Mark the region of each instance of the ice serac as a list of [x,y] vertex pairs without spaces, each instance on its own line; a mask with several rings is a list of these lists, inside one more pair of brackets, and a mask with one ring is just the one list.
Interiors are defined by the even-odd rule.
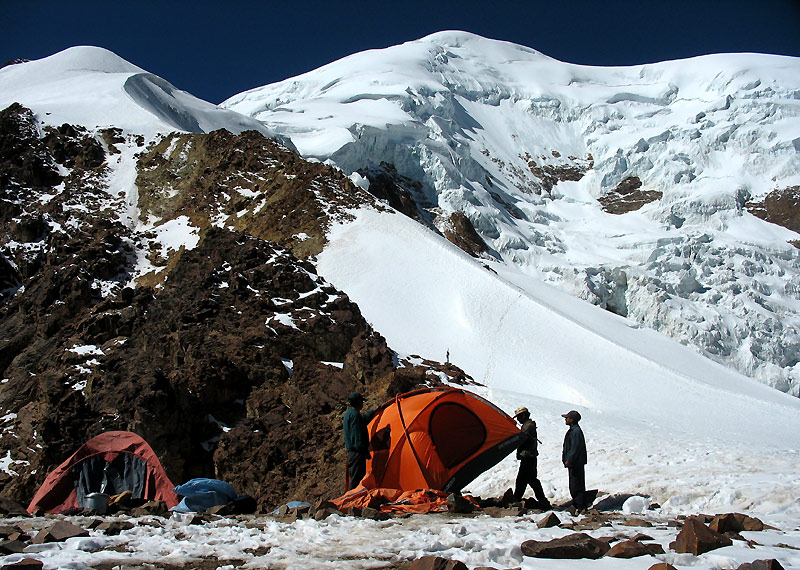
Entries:
[[497,256],[523,280],[534,279],[551,283],[587,301],[662,332],[751,377],[794,395],[800,395],[800,260],[796,228],[768,222],[782,219],[768,212],[772,204],[785,204],[800,183],[800,58],[758,54],[721,54],[629,67],[591,67],[560,62],[530,48],[460,32],[443,32],[397,46],[356,54],[294,78],[239,94],[221,105],[251,116],[290,138],[304,156],[332,161],[346,172],[375,172],[382,163],[392,165],[398,175],[421,183],[413,197],[439,228],[456,211],[464,213],[488,248],[487,260]]
[[173,86],[169,82],[134,65],[106,49],[88,46],[80,46],[66,49],[47,58],[8,66],[0,70],[0,108],[6,108],[15,101],[33,110],[44,124],[59,126],[64,123],[79,125],[91,130],[113,128],[142,135],[149,139],[155,135],[177,131],[201,133],[224,128],[236,134],[246,130],[256,130],[268,136],[274,136],[273,132],[261,123],[251,118],[202,100]]

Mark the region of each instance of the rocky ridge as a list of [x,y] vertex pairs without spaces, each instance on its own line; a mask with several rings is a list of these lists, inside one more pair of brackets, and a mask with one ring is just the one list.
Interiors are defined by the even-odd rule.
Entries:
[[[345,395],[354,388],[364,391],[373,406],[411,387],[464,377],[457,368],[429,363],[397,363],[385,340],[369,326],[354,303],[319,277],[306,259],[321,249],[328,220],[373,199],[331,167],[305,161],[284,146],[256,132],[165,135],[146,145],[140,136],[113,131],[91,132],[76,126],[44,127],[32,112],[17,104],[0,113],[0,271],[0,423],[0,442],[7,451],[7,470],[0,472],[0,496],[26,502],[49,471],[89,438],[105,430],[135,430],[156,450],[173,482],[181,482],[195,476],[220,477],[256,498],[264,510],[286,497],[339,496],[344,460],[340,431]],[[121,157],[130,157],[136,166],[137,214],[127,218],[130,197],[117,189]],[[193,241],[170,248],[162,229],[181,220]]]

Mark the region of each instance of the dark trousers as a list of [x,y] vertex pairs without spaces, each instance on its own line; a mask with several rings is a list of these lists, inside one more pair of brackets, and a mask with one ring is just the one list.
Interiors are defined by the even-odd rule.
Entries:
[[348,490],[355,489],[366,474],[366,463],[368,456],[368,452],[354,451],[347,451],[348,483]]
[[514,497],[516,501],[522,500],[527,486],[530,485],[534,492],[537,501],[545,506],[550,504],[544,493],[542,485],[538,478],[538,474],[537,457],[531,458],[521,458],[514,492]]
[[569,488],[573,504],[575,507],[580,509],[589,507],[586,503],[585,472],[585,465],[576,465],[568,468],[569,480]]

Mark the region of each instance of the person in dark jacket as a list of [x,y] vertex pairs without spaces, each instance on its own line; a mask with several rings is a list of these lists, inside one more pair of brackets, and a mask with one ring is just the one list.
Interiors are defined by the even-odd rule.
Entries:
[[569,427],[564,439],[562,454],[562,462],[568,470],[569,480],[569,488],[572,499],[573,505],[578,511],[588,509],[585,484],[585,466],[587,462],[587,451],[584,436],[579,424],[581,417],[579,412],[572,410],[562,416]]
[[521,432],[524,436],[516,452],[516,456],[520,463],[515,485],[514,496],[515,501],[521,501],[528,484],[533,489],[537,503],[537,507],[543,510],[547,510],[551,508],[550,502],[545,495],[542,485],[538,478],[538,443],[536,423],[530,417],[530,413],[526,407],[522,407],[515,410],[514,417],[520,425]]
[[369,440],[367,425],[374,415],[374,412],[360,413],[364,403],[364,398],[359,392],[351,392],[348,397],[349,407],[345,413],[343,422],[345,447],[347,451],[347,470],[348,476],[347,491],[357,487],[361,480],[366,474],[366,462],[369,457]]

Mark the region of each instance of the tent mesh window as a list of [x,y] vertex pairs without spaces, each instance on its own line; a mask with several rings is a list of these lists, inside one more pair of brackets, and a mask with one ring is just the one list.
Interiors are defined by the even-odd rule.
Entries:
[[429,431],[431,439],[444,466],[450,468],[460,463],[479,450],[486,440],[487,431],[483,423],[476,414],[463,405],[455,403],[442,403],[437,406],[430,415]]

